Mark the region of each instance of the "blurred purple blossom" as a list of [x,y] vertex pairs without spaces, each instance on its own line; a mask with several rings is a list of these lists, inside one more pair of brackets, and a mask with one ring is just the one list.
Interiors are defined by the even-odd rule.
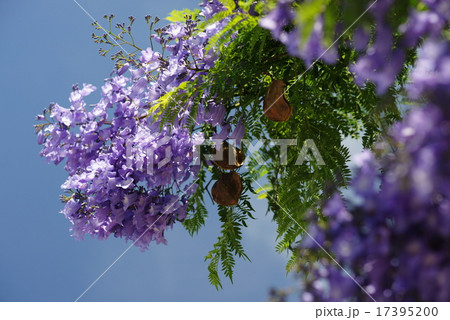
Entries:
[[[450,174],[450,130],[435,130],[439,128],[450,128],[450,114],[448,110],[442,111],[437,107],[431,105],[427,107],[413,110],[402,123],[398,124],[391,132],[399,148],[394,158],[384,160],[384,174],[378,172],[378,165],[373,154],[366,151],[357,163],[361,166],[353,181],[351,187],[364,201],[356,203],[351,201],[348,208],[337,194],[327,204],[323,212],[329,218],[329,227],[325,228],[314,225],[310,227],[310,233],[324,244],[325,248],[334,254],[339,264],[351,272],[355,278],[376,301],[449,301],[450,291],[448,284],[450,280]],[[333,261],[324,258],[320,260],[322,266],[312,265],[313,275],[304,284],[304,295],[308,300],[323,301],[343,301],[347,300],[370,301],[370,297],[355,284]],[[376,177],[381,180],[381,189],[371,187]],[[310,241],[304,241],[302,248],[313,248]]]

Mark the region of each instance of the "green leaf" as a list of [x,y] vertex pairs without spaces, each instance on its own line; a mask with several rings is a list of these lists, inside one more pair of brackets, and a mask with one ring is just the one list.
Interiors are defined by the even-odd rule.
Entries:
[[334,41],[336,26],[339,16],[339,10],[338,3],[334,1],[330,1],[326,7],[324,14],[324,36],[323,41],[326,47],[331,46]]
[[173,22],[182,22],[186,21],[186,16],[190,16],[195,17],[201,12],[199,9],[189,10],[191,9],[185,9],[181,10],[172,10],[168,17],[164,18],[167,20]]
[[229,10],[234,10],[236,7],[236,5],[234,1],[232,0],[219,0],[224,6],[225,7]]
[[314,25],[319,15],[326,11],[329,0],[311,0],[303,2],[298,8],[297,11],[297,22],[299,26],[300,34],[301,45],[306,44],[314,27]]
[[255,191],[258,195],[257,196],[258,199],[263,199],[267,198],[268,194],[267,192],[273,190],[273,186],[271,184],[267,184],[261,187],[256,189]]
[[188,84],[187,82],[183,82],[177,87],[166,93],[158,99],[155,102],[149,109],[148,113],[149,115],[153,114],[156,116],[160,115],[165,109],[169,104],[171,102],[175,101],[175,99],[176,95],[180,93],[180,91],[184,90],[186,89]]

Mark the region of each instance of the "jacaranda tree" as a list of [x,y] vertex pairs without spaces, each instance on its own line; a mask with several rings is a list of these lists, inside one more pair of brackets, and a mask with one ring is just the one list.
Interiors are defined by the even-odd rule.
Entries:
[[[85,98],[97,90],[90,84],[73,87],[68,108],[53,103],[38,118],[38,142],[44,146],[40,155],[57,164],[63,161],[69,178],[63,185],[64,214],[71,222],[74,237],[81,239],[86,233],[103,240],[111,235],[128,239],[144,250],[152,241],[166,243],[164,232],[178,222],[192,235],[205,225],[207,215],[218,214],[223,225],[216,243],[207,255],[210,284],[221,287],[220,271],[231,280],[236,256],[248,259],[241,242],[242,231],[253,218],[251,194],[266,200],[278,234],[277,251],[292,253],[286,269],[303,271],[300,292],[302,300],[448,300],[450,296],[449,181],[449,110],[450,60],[448,38],[450,5],[444,0],[310,1],[280,0],[253,1],[203,0],[198,10],[173,11],[167,19],[170,24],[160,27],[160,19],[145,16],[151,34],[149,46],[136,43],[132,35],[133,17],[126,23],[113,24],[113,16],[105,16],[107,28],[96,21],[94,40],[102,46],[100,53],[115,60],[115,71],[102,87],[97,103],[88,105]],[[359,159],[360,169],[351,180],[349,151],[342,141],[348,137],[358,139],[367,150]],[[216,203],[218,212],[208,212],[205,205],[209,200]]]

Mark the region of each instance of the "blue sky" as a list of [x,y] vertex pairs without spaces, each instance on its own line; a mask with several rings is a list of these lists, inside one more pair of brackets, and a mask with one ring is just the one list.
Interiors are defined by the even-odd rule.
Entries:
[[[78,243],[69,234],[70,223],[59,212],[63,206],[59,201],[60,187],[66,176],[63,168],[48,164],[40,157],[33,126],[35,116],[54,101],[64,106],[68,105],[68,96],[74,83],[92,83],[99,88],[114,66],[111,60],[98,55],[98,45],[91,40],[93,29],[90,18],[71,0],[0,0],[1,63],[0,85],[2,120],[0,128],[1,145],[0,216],[1,220],[0,245],[0,301],[73,301],[128,247],[124,240],[111,238],[103,242],[89,238]],[[108,271],[80,301],[266,301],[271,286],[282,287],[296,284],[292,276],[287,276],[284,267],[288,256],[275,253],[275,226],[265,214],[267,205],[262,201],[256,203],[256,218],[244,233],[244,246],[252,262],[237,261],[234,286],[224,279],[224,289],[219,291],[209,285],[204,257],[211,248],[219,232],[219,224],[213,206],[206,227],[192,239],[180,225],[175,226],[172,232],[167,233],[168,245],[153,245],[144,254],[134,247]],[[117,22],[124,22],[130,14],[136,17],[135,35],[137,42],[145,43],[147,34],[143,16],[148,15],[164,17],[173,9],[194,8],[198,1],[103,0],[89,1],[78,0],[98,20],[105,14],[115,13]]]

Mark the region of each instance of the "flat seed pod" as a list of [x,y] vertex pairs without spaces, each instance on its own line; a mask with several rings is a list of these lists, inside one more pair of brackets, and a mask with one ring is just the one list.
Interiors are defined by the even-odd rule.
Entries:
[[[245,155],[240,149],[230,145],[225,141],[222,145],[222,160],[212,161],[215,165],[225,170],[232,170],[236,169],[240,167],[244,164],[245,160]],[[221,152],[216,149],[216,154]]]
[[284,93],[286,85],[282,80],[274,80],[269,87],[264,99],[263,107],[264,115],[270,120],[276,122],[288,121],[291,115],[292,115],[293,109],[286,99]]
[[232,171],[224,174],[218,179],[213,186],[211,191],[214,201],[219,204],[225,206],[229,206],[236,205],[238,202],[243,189],[242,182],[240,177],[236,172]]

